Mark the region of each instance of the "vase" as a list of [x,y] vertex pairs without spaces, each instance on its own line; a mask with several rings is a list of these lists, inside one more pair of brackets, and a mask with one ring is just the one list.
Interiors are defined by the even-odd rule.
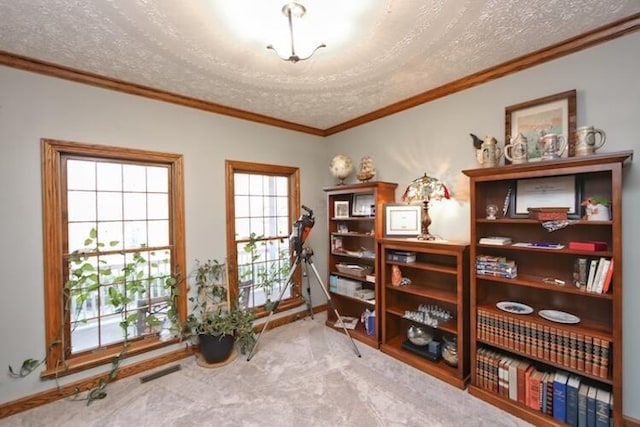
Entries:
[[586,210],[587,220],[592,221],[610,221],[610,213],[608,205],[598,204],[587,204]]
[[200,334],[199,337],[199,350],[205,360],[208,364],[218,363],[226,360],[230,355],[233,349],[234,343],[234,336],[225,334],[221,336],[220,335]]

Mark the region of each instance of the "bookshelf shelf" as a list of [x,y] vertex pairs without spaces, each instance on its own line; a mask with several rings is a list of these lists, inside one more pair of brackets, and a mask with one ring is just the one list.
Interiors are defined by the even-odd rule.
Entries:
[[[331,277],[341,280],[347,280],[365,289],[374,290],[374,300],[367,300],[333,290],[329,290],[333,302],[340,315],[360,318],[365,310],[379,312],[379,251],[377,239],[382,237],[382,215],[375,215],[382,212],[384,204],[394,202],[397,184],[385,182],[370,182],[323,188],[327,198],[328,236],[330,245],[328,260],[328,283],[331,284]],[[358,322],[356,329],[349,331],[353,338],[375,348],[379,348],[380,334],[379,317],[377,315],[375,329],[371,335],[366,332],[362,322]],[[374,205],[372,214],[368,216],[353,216],[351,209],[355,196],[371,196]],[[371,269],[371,274],[359,276],[338,271],[337,263],[357,264]],[[348,203],[349,217],[336,216],[335,206]],[[326,325],[339,332],[343,332],[342,328],[334,328],[335,313],[328,309]]]
[[[382,338],[380,347],[382,351],[420,370],[460,388],[464,388],[469,380],[469,352],[468,348],[469,330],[468,322],[469,294],[469,271],[468,244],[459,242],[435,243],[410,239],[398,239],[386,238],[381,240],[381,254],[382,266],[380,275],[382,295]],[[443,343],[445,337],[455,337],[457,342],[458,365],[455,367],[448,365],[442,360],[434,361],[403,348],[403,344],[407,339],[407,330],[412,325],[426,327],[433,336],[434,340]],[[406,318],[405,312],[414,311],[421,306],[437,306],[453,315],[453,319],[441,322],[435,327],[426,326],[422,323]],[[416,261],[408,263],[389,260],[388,254],[395,252],[416,252]],[[411,283],[407,285],[393,286],[391,278],[391,269],[398,266],[404,278],[410,279]]]
[[[570,423],[579,410],[573,399],[578,394],[576,385],[601,396],[607,418],[610,410],[614,425],[622,425],[622,244],[622,168],[632,157],[632,150],[525,164],[462,171],[470,178],[471,234],[470,260],[472,264],[470,286],[470,342],[471,376],[470,393],[536,425],[562,425]],[[486,219],[485,207],[489,204],[501,205],[508,191],[520,180],[551,177],[574,176],[583,196],[602,195],[611,199],[611,221],[570,220],[566,226],[550,233],[537,219],[511,217],[512,205],[506,215],[493,220]],[[529,366],[531,374],[524,380],[531,393],[545,389],[542,384],[562,384],[562,377],[573,393],[556,406],[566,409],[565,413],[549,412],[554,405],[544,404],[544,400],[525,402],[505,395],[514,384],[511,377],[498,379],[508,366]],[[577,259],[586,257],[587,261],[603,258],[614,262],[610,289],[604,293],[590,292],[574,284]],[[478,255],[507,259],[517,265],[517,278],[503,278],[477,274],[474,267]],[[479,245],[478,240],[485,236],[507,236],[514,242],[547,242],[565,245],[559,249],[523,247],[508,245]],[[509,313],[495,307],[498,301],[514,301],[530,306],[535,312],[526,315]],[[560,311],[579,317],[579,323],[561,323],[543,318],[538,314],[542,310]],[[598,241],[607,243],[607,250],[587,251],[568,248],[571,241]],[[560,393],[546,391],[550,397],[559,399]],[[561,286],[552,284],[554,280],[565,283]]]

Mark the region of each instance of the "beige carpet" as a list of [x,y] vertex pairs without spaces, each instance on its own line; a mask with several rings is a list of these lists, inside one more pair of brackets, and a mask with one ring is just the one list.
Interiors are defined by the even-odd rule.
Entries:
[[240,356],[231,363],[219,368],[209,369],[198,366],[192,357],[181,362],[181,370],[146,383],[140,383],[138,375],[109,385],[107,398],[89,405],[63,400],[0,420],[0,426],[245,426],[346,426],[353,427],[396,426],[524,426],[528,424],[451,386],[358,342],[362,358],[358,358],[346,336],[324,326],[325,315],[316,315],[314,321],[308,318],[264,333],[251,362]]

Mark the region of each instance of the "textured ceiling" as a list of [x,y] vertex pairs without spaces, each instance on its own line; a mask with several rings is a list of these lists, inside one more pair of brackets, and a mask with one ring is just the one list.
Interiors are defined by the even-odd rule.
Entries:
[[[422,1],[402,0],[303,0],[308,14],[293,24],[300,28],[319,19],[322,33],[316,36],[328,46],[317,51],[312,60],[295,64],[283,61],[265,46],[272,41],[249,30],[234,30],[231,24],[240,18],[252,28],[276,32],[276,28],[287,30],[287,22],[279,11],[286,0],[182,0],[0,0],[0,51],[35,59],[318,129],[328,129],[458,79],[640,12],[640,0],[426,0]],[[354,2],[350,23],[342,22],[344,2]],[[242,8],[224,9],[232,3]]]

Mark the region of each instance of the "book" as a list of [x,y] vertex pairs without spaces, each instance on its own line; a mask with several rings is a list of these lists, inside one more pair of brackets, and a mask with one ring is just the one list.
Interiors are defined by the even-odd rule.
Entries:
[[569,249],[595,252],[596,251],[606,251],[608,247],[607,242],[595,241],[569,241]]
[[509,365],[508,369],[509,381],[509,385],[508,396],[510,400],[517,401],[517,393],[518,389],[517,374],[519,364],[525,363],[517,360],[515,360]]
[[587,393],[587,427],[595,427],[595,402],[596,398],[597,388],[593,386],[590,386]]
[[562,422],[566,422],[566,396],[567,388],[568,374],[562,371],[557,371],[554,378],[553,387],[553,418]]
[[334,322],[334,327],[339,328],[343,328],[343,324],[346,329],[348,329],[352,330],[355,329],[358,322],[358,318],[354,317],[346,316],[340,316],[340,319]]
[[604,280],[602,291],[602,292],[599,293],[605,294],[607,293],[610,287],[612,277],[613,273],[613,266],[614,260],[612,259],[611,258],[609,267],[606,276]]
[[610,409],[609,404],[610,396],[610,392],[606,390],[602,389],[598,389],[596,394],[595,405],[595,427],[609,427],[610,423]]
[[591,259],[589,269],[586,291],[590,293],[593,287],[593,284],[598,263],[598,259]]
[[606,258],[602,257],[600,258],[599,258],[597,267],[593,282],[592,287],[590,290],[588,289],[589,292],[596,292],[597,287],[600,280],[601,280],[602,272],[604,264]]
[[578,396],[580,384],[580,377],[574,375],[570,375],[567,382],[566,403],[566,422],[573,427],[577,427],[578,423]]
[[494,245],[506,245],[511,244],[512,240],[510,237],[500,236],[489,236],[485,237],[481,237],[479,240],[479,244]]
[[611,260],[612,259],[604,259],[601,271],[597,281],[594,285],[595,289],[594,292],[599,294],[603,294],[604,284],[605,280],[610,268]]
[[579,388],[578,393],[578,427],[587,427],[587,396],[589,388],[588,384],[582,383]]

